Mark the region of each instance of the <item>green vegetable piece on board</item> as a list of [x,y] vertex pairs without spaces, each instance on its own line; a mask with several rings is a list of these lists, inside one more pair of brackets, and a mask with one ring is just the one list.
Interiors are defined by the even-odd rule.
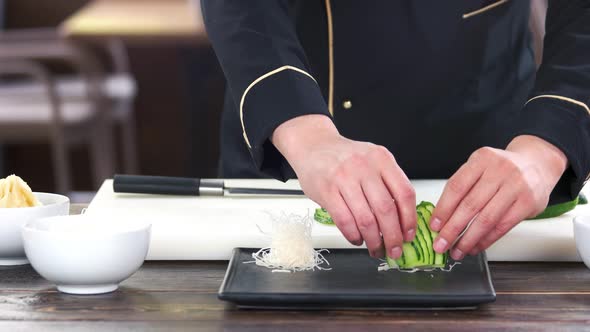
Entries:
[[[404,243],[402,247],[402,254],[400,258],[394,259],[387,257],[387,263],[393,267],[398,267],[402,269],[443,267],[447,265],[448,253],[439,254],[435,252],[433,248],[434,239],[438,236],[438,233],[430,229],[430,219],[435,206],[429,202],[422,202],[416,207],[417,223],[416,235],[413,241]],[[314,218],[317,222],[328,225],[334,225],[332,218],[326,210],[322,208],[315,209]]]
[[550,218],[557,217],[574,209],[579,203],[580,196],[576,198],[576,199],[562,203],[557,204],[549,206],[543,211],[538,215],[530,219],[534,220]]
[[329,225],[335,225],[335,224],[333,220],[325,208],[319,208],[315,210],[314,215],[314,219],[318,222],[322,224]]
[[398,267],[402,269],[422,268],[445,267],[447,262],[448,257],[447,253],[441,254],[435,252],[433,248],[433,243],[438,233],[429,228],[430,218],[434,209],[434,205],[429,202],[422,202],[416,207],[417,213],[417,230],[416,235],[413,241],[409,243],[404,243],[402,249],[402,256],[396,260],[387,257],[387,263],[392,267]]
[[578,197],[578,205],[583,205],[588,204],[588,200],[584,193],[580,193]]

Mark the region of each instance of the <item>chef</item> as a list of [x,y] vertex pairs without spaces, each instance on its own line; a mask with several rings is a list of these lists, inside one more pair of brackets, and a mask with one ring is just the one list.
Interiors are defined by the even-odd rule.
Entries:
[[[328,210],[343,235],[354,245],[365,243],[373,257],[400,257],[402,241],[411,241],[416,233],[415,194],[408,178],[449,178],[431,219],[431,227],[440,233],[433,244],[436,252],[450,251],[453,258],[458,260],[486,249],[522,220],[537,214],[548,205],[574,199],[588,179],[590,171],[590,0],[549,0],[543,62],[536,72],[528,25],[530,1],[520,0],[464,0],[442,1],[410,0],[382,1],[326,0],[201,0],[207,32],[227,80],[222,127],[222,169],[224,177],[273,177],[281,180],[297,177],[307,196]],[[473,219],[471,226],[456,243],[457,238]]]

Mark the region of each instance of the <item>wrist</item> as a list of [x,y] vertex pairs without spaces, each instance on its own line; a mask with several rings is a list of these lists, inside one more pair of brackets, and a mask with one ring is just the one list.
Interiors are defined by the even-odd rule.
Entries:
[[539,137],[530,135],[521,135],[514,138],[507,146],[506,150],[528,156],[533,158],[549,172],[549,175],[559,178],[565,171],[568,166],[568,160],[564,152],[552,144]]
[[271,137],[271,141],[279,151],[289,162],[301,158],[310,147],[318,143],[339,137],[340,135],[336,127],[330,118],[324,115],[311,114],[297,117],[284,122],[275,129]]

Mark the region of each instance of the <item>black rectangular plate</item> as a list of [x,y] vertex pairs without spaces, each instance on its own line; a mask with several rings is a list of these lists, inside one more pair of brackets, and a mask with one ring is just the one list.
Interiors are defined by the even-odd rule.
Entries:
[[324,255],[330,264],[331,270],[320,270],[289,273],[274,272],[270,269],[248,262],[253,261],[252,253],[259,249],[235,248],[218,295],[219,299],[235,303],[238,307],[249,308],[290,309],[425,309],[473,309],[484,303],[493,302],[496,297],[489,271],[485,254],[467,257],[449,272],[439,271],[408,273],[395,270],[378,271],[377,268],[381,261],[370,257],[365,249],[334,249]]

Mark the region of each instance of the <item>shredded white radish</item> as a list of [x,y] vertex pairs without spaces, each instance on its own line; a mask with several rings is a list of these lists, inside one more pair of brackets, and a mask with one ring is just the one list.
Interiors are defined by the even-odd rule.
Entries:
[[324,249],[318,250],[314,249],[312,241],[311,231],[313,223],[309,216],[287,215],[283,213],[279,216],[270,215],[272,222],[271,242],[269,247],[263,248],[252,254],[254,261],[257,265],[273,269],[273,272],[288,272],[312,270],[330,270],[321,266],[325,264],[330,265],[321,253],[328,250]]

